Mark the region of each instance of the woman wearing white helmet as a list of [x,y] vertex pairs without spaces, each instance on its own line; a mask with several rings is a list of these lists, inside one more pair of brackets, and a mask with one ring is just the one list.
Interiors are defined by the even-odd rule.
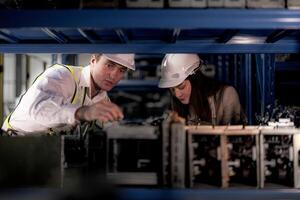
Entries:
[[171,105],[171,109],[177,112],[180,116],[185,118],[188,124],[198,124],[200,123],[217,125],[232,124],[237,124],[243,122],[245,120],[236,90],[231,86],[222,84],[215,80],[204,75],[200,69],[202,61],[197,54],[166,54],[162,62],[161,71],[161,78],[159,84],[159,88],[170,88],[172,96]]

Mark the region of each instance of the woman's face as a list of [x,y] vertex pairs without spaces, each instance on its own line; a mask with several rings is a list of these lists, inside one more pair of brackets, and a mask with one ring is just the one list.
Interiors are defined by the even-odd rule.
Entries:
[[170,89],[172,94],[183,104],[189,104],[190,100],[191,93],[192,87],[190,81],[186,79],[182,83],[175,87],[171,88]]

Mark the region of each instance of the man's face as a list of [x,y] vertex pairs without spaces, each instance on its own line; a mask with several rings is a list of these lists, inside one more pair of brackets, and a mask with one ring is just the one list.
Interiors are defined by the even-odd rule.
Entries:
[[101,90],[107,91],[111,90],[124,76],[127,70],[127,68],[107,59],[106,57],[102,56],[101,56],[98,61],[95,56],[92,56],[90,66],[91,64],[91,75],[97,87],[103,89]]

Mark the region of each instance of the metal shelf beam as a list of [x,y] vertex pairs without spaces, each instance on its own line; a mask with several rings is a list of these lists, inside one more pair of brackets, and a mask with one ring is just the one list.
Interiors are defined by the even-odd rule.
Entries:
[[65,36],[61,33],[54,30],[52,30],[48,28],[42,28],[43,33],[44,32],[50,37],[55,40],[59,43],[67,43],[68,41],[67,37]]
[[275,31],[267,37],[266,42],[267,43],[274,43],[287,36],[293,32],[295,30],[277,30]]
[[108,44],[45,44],[23,44],[0,44],[0,53],[69,53],[93,53],[97,52],[108,53],[127,53],[131,52],[138,53],[171,53],[169,52],[178,53],[237,53],[235,54],[244,53],[300,53],[300,44],[292,43],[276,44],[278,43],[260,44],[216,44],[204,43],[186,42],[184,43],[166,43],[134,44],[130,43],[124,44],[114,44],[116,43]]
[[107,29],[130,28],[166,28],[195,29],[199,28],[214,29],[300,29],[300,12],[296,10],[278,9],[189,9],[99,9],[97,10],[2,10],[0,13],[0,28],[40,28],[44,27],[51,28],[102,28]]
[[0,39],[2,39],[10,43],[17,43],[20,41],[15,37],[1,31],[0,32]]

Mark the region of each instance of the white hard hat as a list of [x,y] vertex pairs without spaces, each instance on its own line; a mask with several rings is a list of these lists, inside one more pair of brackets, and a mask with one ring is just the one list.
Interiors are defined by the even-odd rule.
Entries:
[[163,88],[167,88],[174,87],[178,85],[184,81],[187,77],[193,73],[194,73],[195,69],[199,67],[200,63],[200,59],[198,55],[196,54],[166,54],[162,62],[161,67],[161,79],[160,79],[158,87]]
[[132,70],[135,70],[135,62],[134,58],[135,54],[103,54],[103,56],[112,61],[123,66],[128,68]]

